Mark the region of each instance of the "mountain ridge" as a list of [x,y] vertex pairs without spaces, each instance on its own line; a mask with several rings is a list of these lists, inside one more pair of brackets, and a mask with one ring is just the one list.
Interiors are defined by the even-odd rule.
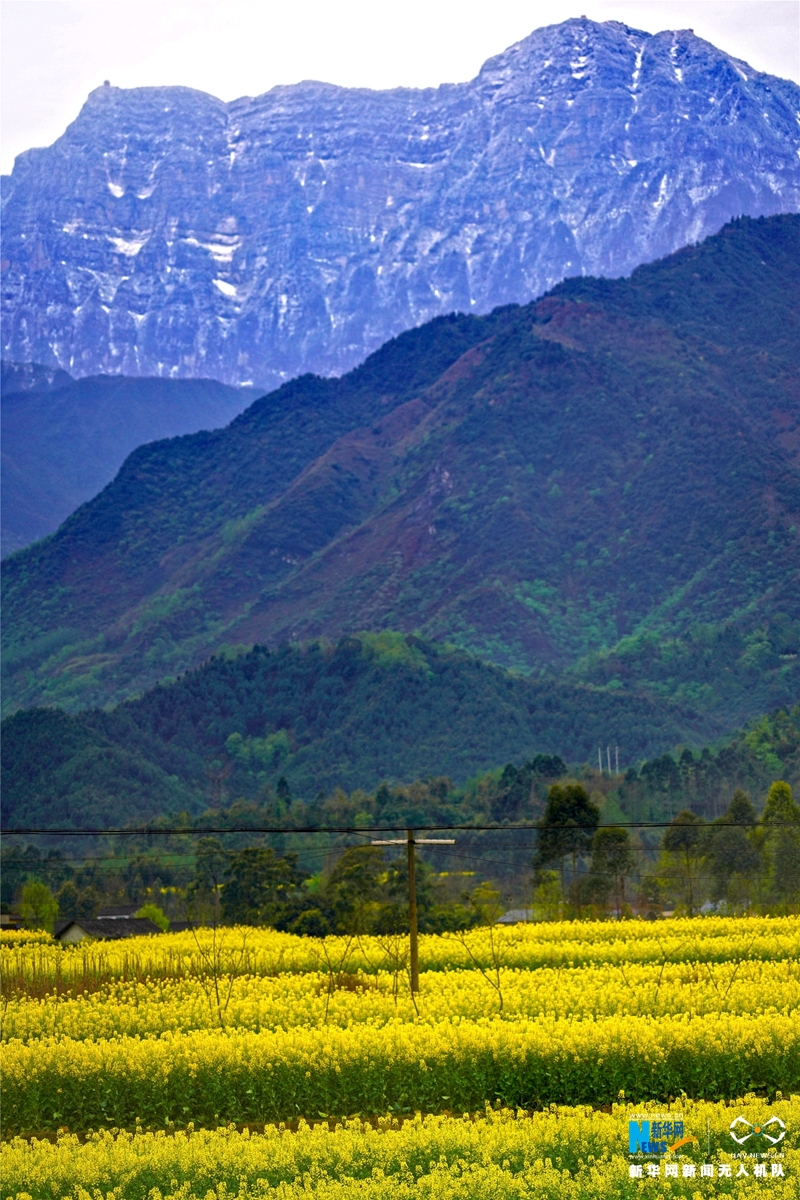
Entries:
[[569,274],[628,274],[633,267],[714,232],[731,216],[768,214],[800,208],[796,84],[757,72],[685,30],[651,35],[616,22],[598,23],[581,18],[538,30],[486,63],[469,83],[378,92],[307,82],[226,103],[190,89],[96,89],[77,119],[52,147],[21,154],[3,187],[5,357],[58,364],[76,374],[116,373],[211,377],[272,387],[303,372],[342,374],[395,334],[452,310],[483,313],[508,302],[527,302]]
[[[453,642],[500,664],[530,672],[574,670],[587,655],[587,679],[662,696],[670,693],[735,725],[791,699],[797,668],[800,495],[796,334],[800,217],[790,216],[732,222],[720,234],[618,281],[571,280],[534,305],[499,309],[487,317],[450,316],[400,336],[343,379],[299,378],[253,404],[226,429],[142,447],[129,457],[115,481],[48,540],[6,560],[6,704],[106,704],[197,664],[224,643],[279,643],[388,627]],[[653,637],[690,671],[669,684],[669,662],[654,663]],[[612,670],[604,656],[623,644],[628,658]],[[747,697],[761,661],[760,685]]]
[[[668,820],[687,805],[710,819],[725,811],[736,788],[746,788],[757,802],[776,778],[795,784],[800,770],[800,705],[762,716],[745,728],[714,738],[714,722],[675,705],[553,680],[525,680],[448,646],[388,631],[268,651],[263,647],[223,653],[178,680],[110,710],[68,714],[52,707],[23,710],[2,722],[4,827],[103,828],[138,825],[233,828],[264,825],[289,831],[317,823],[366,828],[372,821],[383,826],[537,820],[543,815],[548,785],[571,768],[591,788],[612,786],[616,798],[607,806],[600,791],[603,822]],[[604,769],[594,766],[601,748]]]

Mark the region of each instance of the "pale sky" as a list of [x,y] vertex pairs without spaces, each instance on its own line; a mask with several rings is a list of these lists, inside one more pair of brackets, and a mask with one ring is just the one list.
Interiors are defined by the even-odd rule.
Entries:
[[687,28],[758,69],[800,82],[800,0],[567,0],[383,0],[57,0],[2,0],[2,172],[10,171],[15,155],[26,148],[51,144],[76,116],[88,93],[107,79],[119,87],[184,84],[229,100],[309,78],[360,87],[429,86],[472,79],[484,61],[539,27],[583,15],[599,21],[614,19],[653,33],[664,29]]

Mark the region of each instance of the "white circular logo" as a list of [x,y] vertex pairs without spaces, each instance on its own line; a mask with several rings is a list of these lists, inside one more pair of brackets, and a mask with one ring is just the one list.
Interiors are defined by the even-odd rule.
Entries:
[[737,1116],[731,1124],[729,1128],[730,1135],[737,1144],[742,1145],[754,1136],[762,1136],[774,1145],[779,1143],[785,1136],[786,1128],[784,1123],[778,1116],[773,1116],[763,1123],[751,1123],[741,1116]]

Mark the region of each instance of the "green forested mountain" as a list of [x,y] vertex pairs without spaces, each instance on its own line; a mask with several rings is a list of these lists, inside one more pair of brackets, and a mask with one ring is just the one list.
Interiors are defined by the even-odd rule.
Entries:
[[[54,702],[72,709],[119,700],[200,662],[224,644],[267,644],[395,628],[451,642],[521,672],[564,671],[622,696],[670,697],[731,728],[799,694],[800,394],[797,387],[800,217],[734,221],[718,235],[619,280],[571,279],[531,306],[498,310],[486,318],[445,318],[399,337],[342,380],[299,379],[255,403],[226,429],[140,447],[105,491],[71,517],[55,535],[6,561],[5,709]],[[668,717],[660,745],[673,744]]]
[[[690,806],[709,817],[723,811],[735,789],[744,786],[757,800],[775,778],[800,784],[800,707],[761,718],[744,731],[701,751],[688,749],[715,738],[713,723],[663,701],[658,705],[624,693],[519,677],[458,650],[390,632],[269,651],[259,646],[244,654],[219,656],[171,685],[160,686],[111,710],[71,714],[50,707],[19,711],[2,724],[4,826],[110,827],[182,812],[202,821],[211,807],[213,823],[321,821],[347,825],[370,815],[377,820],[521,820],[538,818],[548,779],[566,769],[596,769],[598,745],[610,746],[613,777],[599,783],[614,792],[626,819],[657,820]],[[662,751],[681,742],[685,748],[677,754]],[[622,819],[615,808],[607,819]]]
[[713,722],[664,702],[657,704],[616,691],[525,678],[490,665],[458,649],[388,632],[271,651],[259,646],[243,655],[219,656],[169,686],[160,686],[109,711],[95,710],[72,715],[51,707],[19,711],[3,723],[4,825],[107,826],[183,810],[193,812],[231,800],[264,801],[283,779],[291,794],[308,800],[336,789],[374,789],[384,780],[406,782],[426,776],[448,776],[457,784],[509,760],[521,762],[541,753],[575,761],[596,757],[598,745],[620,747],[622,769],[679,742],[697,743],[719,731]]

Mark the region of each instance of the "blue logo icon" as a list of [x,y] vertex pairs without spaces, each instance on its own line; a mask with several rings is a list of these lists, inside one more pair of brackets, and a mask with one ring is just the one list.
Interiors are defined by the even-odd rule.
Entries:
[[657,1120],[629,1121],[629,1154],[639,1153],[663,1155],[675,1146],[668,1143],[683,1143],[685,1127],[683,1120]]

